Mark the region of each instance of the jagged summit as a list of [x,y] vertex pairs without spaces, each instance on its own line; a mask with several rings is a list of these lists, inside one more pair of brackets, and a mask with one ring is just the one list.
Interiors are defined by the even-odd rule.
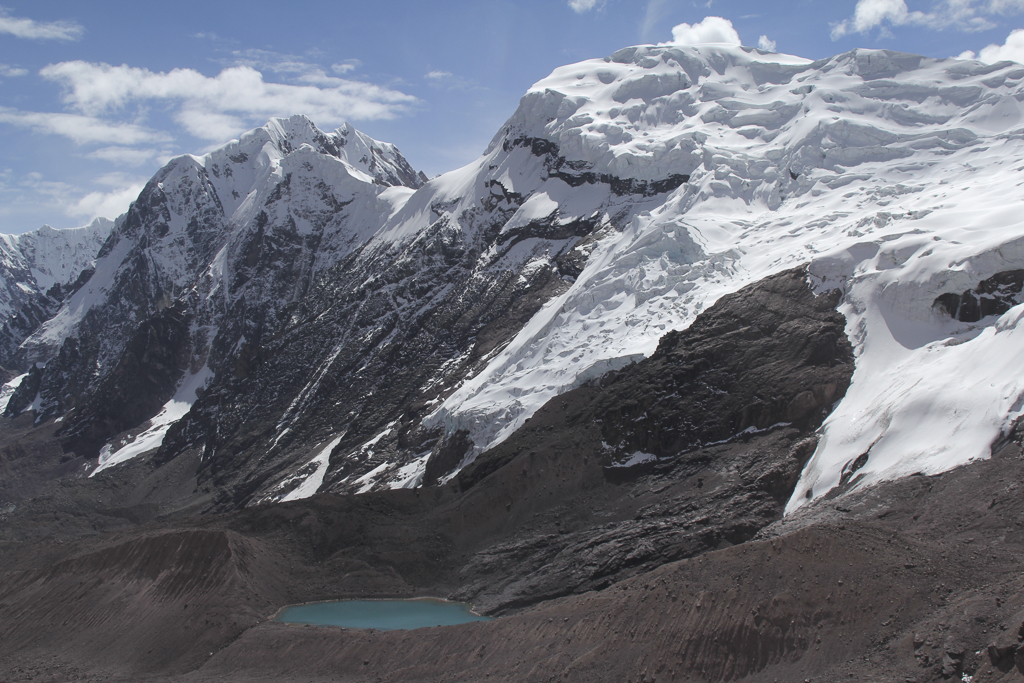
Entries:
[[[385,146],[350,128],[343,134],[324,134],[306,116],[274,120],[201,157],[187,155],[171,160],[152,178],[127,213],[120,217],[97,258],[96,273],[19,346],[17,358],[22,365],[45,362],[47,368],[38,378],[38,415],[61,415],[84,400],[82,396],[115,391],[90,377],[98,365],[102,376],[123,364],[140,321],[161,319],[167,309],[175,312],[175,325],[192,329],[171,343],[179,357],[169,362],[157,385],[133,389],[147,395],[117,419],[92,413],[67,421],[70,433],[111,434],[110,427],[85,427],[92,419],[110,422],[116,430],[152,416],[186,384],[176,404],[188,406],[209,376],[203,366],[217,333],[237,335],[228,347],[259,338],[259,332],[245,331],[244,318],[261,330],[265,317],[303,297],[316,273],[355,250],[413,189],[402,185],[402,176],[414,185],[420,181],[394,146]],[[9,408],[13,413],[23,408],[23,396],[16,394]]]
[[287,118],[273,118],[264,126],[251,130],[238,138],[201,156],[185,155],[170,161],[156,176],[166,175],[179,166],[184,169],[193,164],[201,169],[215,187],[226,216],[231,217],[242,204],[250,192],[280,165],[281,160],[306,146],[313,153],[331,157],[341,162],[350,175],[362,182],[374,183],[385,187],[402,186],[417,189],[425,180],[425,176],[414,170],[394,145],[377,141],[346,124],[333,133],[322,132],[306,115],[297,115]]
[[264,126],[253,130],[202,157],[204,165],[223,163],[225,158],[234,161],[243,157],[252,157],[264,153],[268,162],[275,154],[264,146],[268,143],[281,155],[286,155],[308,144],[318,153],[332,156],[344,162],[373,182],[386,186],[404,186],[416,189],[426,180],[423,174],[415,171],[393,144],[378,141],[357,130],[347,122],[332,133],[323,132],[305,115],[295,115],[288,118],[273,118]]

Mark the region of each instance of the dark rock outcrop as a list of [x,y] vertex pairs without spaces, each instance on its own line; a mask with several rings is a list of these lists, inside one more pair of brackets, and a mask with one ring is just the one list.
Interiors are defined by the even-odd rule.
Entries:
[[4,412],[4,416],[10,418],[23,412],[34,402],[39,392],[44,368],[38,365],[33,365],[15,390],[8,402]]
[[165,309],[136,328],[112,371],[105,375],[97,385],[89,388],[87,400],[67,417],[65,426],[57,432],[65,450],[90,457],[108,440],[117,434],[137,426],[158,412],[174,395],[177,383],[186,370],[189,357],[190,316],[180,305]]
[[[817,427],[835,402],[844,395],[852,373],[852,348],[844,333],[845,319],[835,310],[839,292],[816,296],[808,288],[805,273],[799,269],[773,276],[724,298],[698,317],[689,329],[666,333],[654,354],[640,364],[601,379],[601,390],[570,416],[570,426],[598,424],[606,448],[605,465],[622,464],[637,450],[661,459],[674,458],[701,447],[787,425],[806,433]],[[493,471],[508,447],[503,445],[459,473],[457,479],[467,489],[482,475]],[[571,404],[594,388],[584,388],[559,397],[558,404]]]
[[[666,334],[652,357],[552,400],[511,437],[459,472],[454,481],[467,496],[463,507],[490,502],[497,511],[504,503],[509,520],[546,520],[476,554],[463,569],[466,585],[457,595],[493,610],[503,610],[571,593],[598,589],[668,562],[749,540],[763,527],[778,519],[817,441],[814,433],[836,400],[844,395],[853,372],[852,348],[844,333],[845,318],[835,311],[838,293],[815,296],[800,269],[775,275],[721,299],[685,330]],[[484,513],[474,515],[480,535],[489,527]],[[589,510],[596,506],[611,511],[603,520]]]
[[506,152],[516,148],[528,148],[533,155],[544,158],[545,168],[548,176],[560,179],[571,187],[577,187],[599,183],[608,185],[614,195],[623,196],[636,195],[648,197],[674,190],[688,182],[691,176],[684,174],[674,174],[662,179],[648,181],[629,178],[622,178],[606,173],[596,173],[587,169],[588,165],[582,162],[569,161],[563,157],[557,144],[547,139],[528,137],[504,140],[503,147]]
[[960,294],[950,293],[943,294],[936,298],[933,307],[949,316],[962,322],[976,322],[989,315],[1001,315],[1020,302],[1022,289],[1024,289],[1024,270],[1012,270],[998,273],[980,282],[977,288],[968,290]]

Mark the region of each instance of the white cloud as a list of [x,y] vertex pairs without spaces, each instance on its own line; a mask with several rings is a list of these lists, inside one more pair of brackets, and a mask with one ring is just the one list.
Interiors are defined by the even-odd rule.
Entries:
[[160,153],[156,149],[148,148],[139,149],[135,148],[119,146],[109,146],[92,151],[85,155],[89,158],[105,160],[119,165],[130,166],[140,166],[157,157]]
[[68,204],[64,209],[65,214],[72,217],[81,217],[89,221],[98,217],[115,218],[126,211],[129,207],[131,202],[135,200],[143,189],[145,184],[140,182],[108,192],[94,191],[86,194],[73,203]]
[[201,107],[185,106],[175,116],[175,120],[181,125],[192,135],[199,138],[215,142],[225,142],[235,137],[248,127],[244,119],[232,115],[205,110]]
[[434,80],[442,80],[446,78],[451,78],[453,74],[447,71],[431,71],[426,74],[426,78]]
[[991,44],[984,48],[978,53],[967,51],[958,56],[962,59],[976,59],[990,64],[1002,61],[1012,61],[1024,64],[1024,29],[1016,29],[1010,33],[1003,45]]
[[14,67],[6,64],[0,64],[0,77],[19,77],[27,75],[29,73],[26,69]]
[[673,39],[672,44],[695,45],[709,43],[722,43],[739,46],[741,41],[730,20],[715,16],[707,16],[700,22],[693,24],[682,23],[672,28]]
[[868,31],[886,21],[898,25],[913,21],[917,22],[923,17],[923,13],[917,12],[911,15],[906,4],[905,0],[859,0],[854,13],[852,30],[861,33]]
[[568,4],[571,9],[578,13],[584,13],[591,10],[598,5],[598,0],[568,0]]
[[6,9],[0,8],[0,34],[7,34],[22,38],[41,40],[77,40],[85,30],[82,26],[74,22],[65,21],[51,22],[37,22],[31,19],[25,18],[12,17],[6,14]]
[[758,48],[765,51],[772,52],[777,52],[777,45],[776,41],[769,39],[767,35],[761,35],[758,42]]
[[145,143],[166,142],[171,139],[166,134],[133,124],[112,122],[92,116],[64,113],[28,112],[0,106],[0,122],[31,129],[37,132],[60,135],[68,138],[79,144],[91,143],[133,145]]
[[999,13],[1003,14],[1015,12],[1024,11],[1024,0],[990,0],[988,10],[993,13]]
[[349,59],[339,63],[333,64],[330,69],[335,73],[343,75],[357,69],[362,66],[362,62],[357,59]]
[[62,214],[76,220],[70,225],[81,225],[97,217],[115,218],[127,209],[131,201],[135,200],[146,182],[142,179],[119,173],[110,174],[94,179],[98,188],[83,188],[65,182],[48,180],[39,172],[17,173],[10,168],[0,170],[0,218],[6,219],[3,231],[12,234],[39,227],[39,224],[25,224],[25,216],[36,216],[40,205],[48,206],[53,217]]
[[[322,70],[313,72],[302,70],[301,85],[266,82],[260,72],[250,66],[238,66],[224,69],[216,77],[208,77],[192,69],[175,69],[169,72],[153,72],[143,68],[73,61],[49,65],[40,71],[42,76],[64,86],[63,101],[84,114],[94,116],[114,112],[132,104],[162,102],[175,109],[174,118],[193,134],[206,139],[223,140],[244,131],[248,126],[265,122],[268,118],[303,113],[321,125],[339,125],[347,119],[390,119],[406,111],[419,100],[396,90],[363,82],[327,76]],[[281,62],[277,67],[280,71],[299,70],[298,63]]]
[[995,14],[1006,14],[1024,10],[1024,0],[935,0],[931,3],[930,11],[910,10],[905,0],[858,0],[853,17],[832,25],[831,38],[835,40],[852,33],[867,33],[877,28],[885,35],[890,27],[906,25],[916,25],[938,30],[951,29],[966,31],[978,31],[991,29],[997,25],[988,16]]

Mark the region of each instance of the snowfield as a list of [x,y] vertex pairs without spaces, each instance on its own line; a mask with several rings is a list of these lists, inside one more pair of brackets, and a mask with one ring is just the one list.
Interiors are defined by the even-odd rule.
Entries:
[[964,292],[998,272],[1024,268],[1024,223],[1020,209],[1024,148],[1022,66],[929,58],[863,49],[816,63],[747,49],[709,46],[697,48],[641,47],[561,68],[532,88],[493,145],[488,158],[498,155],[503,140],[529,136],[556,142],[567,160],[594,172],[645,180],[686,173],[690,181],[670,194],[640,201],[628,223],[602,240],[570,290],[548,304],[486,368],[446,400],[430,418],[451,430],[468,429],[478,453],[504,440],[547,400],[587,379],[651,353],[666,330],[683,328],[720,297],[775,272],[809,263],[816,287],[846,291],[844,307],[858,362],[852,388],[822,429],[822,438],[788,507],[790,511],[832,489],[863,454],[855,483],[860,486],[917,472],[936,473],[988,455],[991,445],[1022,411],[1024,389],[1015,368],[1024,357],[1018,324],[1024,308],[969,324],[958,323],[932,307],[939,294]]

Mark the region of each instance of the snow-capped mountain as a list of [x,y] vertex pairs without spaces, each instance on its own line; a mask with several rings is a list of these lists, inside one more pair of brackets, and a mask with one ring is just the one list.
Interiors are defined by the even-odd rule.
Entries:
[[[789,508],[836,488],[947,468],[984,456],[1021,412],[1024,392],[1015,375],[1024,232],[1015,204],[1024,154],[1024,68],[862,49],[817,62],[744,48],[647,46],[561,68],[532,88],[478,161],[425,183],[394,148],[346,127],[326,135],[302,117],[274,121],[209,154],[173,160],[154,177],[104,245],[93,276],[20,346],[26,358],[48,362],[12,398],[12,413],[33,405],[39,419],[62,416],[66,448],[99,458],[99,472],[157,448],[156,465],[198,454],[199,480],[220,508],[305,497],[322,490],[356,492],[441,481],[511,435],[547,400],[651,354],[668,331],[684,328],[721,297],[776,273],[805,265],[818,292],[840,290],[857,361],[852,386],[830,417]],[[627,460],[623,444],[609,443],[604,458]]]
[[[448,432],[466,430],[477,453],[503,440],[544,402],[584,379],[651,353],[666,330],[683,327],[723,294],[780,270],[807,263],[820,290],[841,288],[859,365],[850,391],[823,428],[823,438],[790,503],[790,510],[854,477],[861,485],[920,471],[931,473],[983,456],[1020,413],[1024,388],[1008,366],[1019,356],[1016,325],[1021,280],[1005,274],[1021,268],[1024,227],[1017,216],[1024,68],[1009,62],[993,65],[862,49],[817,62],[751,50],[719,47],[631,47],[608,58],[563,67],[532,88],[497,140],[559,150],[564,159],[547,176],[585,173],[650,180],[685,174],[689,182],[659,201],[632,210],[620,232],[602,240],[569,290],[549,303],[487,368],[449,397],[426,421],[443,423]],[[1003,300],[984,317],[952,319],[938,302],[945,296],[991,299],[997,289]]]
[[104,218],[97,218],[88,225],[80,228],[58,230],[46,225],[37,230],[15,235],[0,235],[0,314],[4,322],[0,332],[0,366],[15,370],[25,362],[14,357],[18,345],[45,320],[54,314],[61,302],[76,285],[88,277],[100,249],[113,227],[113,222]]
[[[202,157],[184,156],[171,161],[150,181],[130,210],[121,217],[97,258],[96,272],[46,323],[22,344],[21,351],[31,360],[48,362],[38,382],[38,416],[63,414],[74,405],[81,405],[67,429],[90,444],[153,417],[165,403],[188,405],[208,377],[207,358],[220,323],[245,325],[242,319],[223,320],[223,307],[262,318],[300,298],[314,269],[344,255],[366,225],[378,224],[402,193],[388,192],[393,183],[408,182],[415,186],[422,182],[393,146],[377,142],[347,127],[327,135],[302,116],[272,122]],[[168,343],[172,357],[156,372],[141,376],[135,363],[144,363]],[[34,399],[31,390],[15,394],[8,412],[15,412]],[[244,344],[245,339],[232,339],[231,345]]]

